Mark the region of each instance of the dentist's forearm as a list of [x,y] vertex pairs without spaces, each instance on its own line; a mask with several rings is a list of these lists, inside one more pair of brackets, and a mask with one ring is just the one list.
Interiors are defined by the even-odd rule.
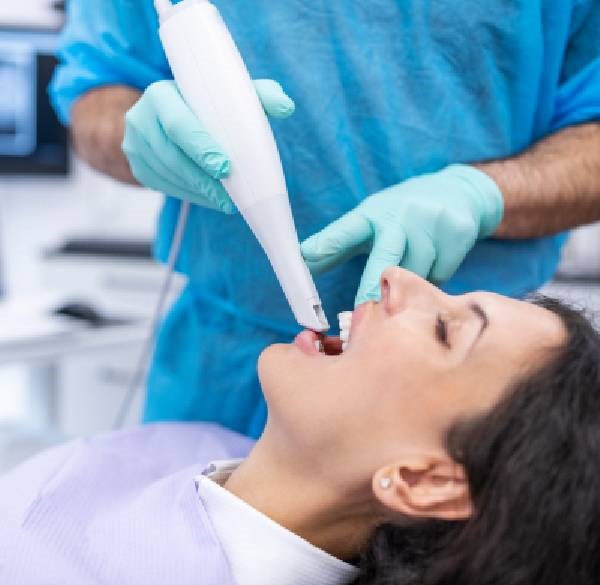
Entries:
[[589,123],[564,129],[542,140],[520,155],[504,160],[480,163],[473,165],[492,177],[499,186],[505,201],[504,219],[493,236],[501,238],[527,238],[553,234],[575,227],[600,220],[600,123]]
[[126,112],[137,102],[141,94],[138,90],[123,85],[112,85],[94,89],[86,93],[74,104],[72,112],[71,131],[75,148],[78,154],[94,168],[120,181],[132,184],[138,184],[131,172],[128,161],[122,151],[121,146],[123,139]]

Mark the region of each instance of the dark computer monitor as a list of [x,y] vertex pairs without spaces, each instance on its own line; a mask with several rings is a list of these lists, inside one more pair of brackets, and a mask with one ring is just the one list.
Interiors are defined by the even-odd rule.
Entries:
[[66,175],[69,170],[69,152],[67,131],[59,122],[49,102],[47,88],[56,64],[54,53],[57,43],[58,33],[54,31],[14,29],[0,29],[0,174],[39,174]]

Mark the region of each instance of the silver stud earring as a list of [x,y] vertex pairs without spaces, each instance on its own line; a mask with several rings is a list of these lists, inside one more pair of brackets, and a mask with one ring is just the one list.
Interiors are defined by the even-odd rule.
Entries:
[[388,489],[391,487],[392,483],[392,479],[388,477],[383,477],[379,479],[379,484],[382,489]]

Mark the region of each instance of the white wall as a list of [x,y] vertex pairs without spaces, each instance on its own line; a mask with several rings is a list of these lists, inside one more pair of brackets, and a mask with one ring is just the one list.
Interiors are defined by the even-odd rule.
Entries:
[[33,294],[41,288],[40,265],[44,251],[60,244],[66,237],[74,235],[91,235],[123,237],[153,237],[156,217],[162,197],[153,192],[120,184],[95,172],[79,160],[75,158],[72,176],[66,178],[30,177],[0,177],[0,268],[3,274],[3,281],[10,295],[24,295]]
[[[26,25],[58,27],[62,21],[62,16],[57,12],[52,9],[52,0],[0,0],[0,23],[10,25]],[[96,0],[85,0],[88,1],[98,1]]]
[[[24,295],[36,292],[42,286],[39,267],[43,251],[58,244],[69,235],[114,235],[118,237],[153,237],[155,219],[161,197],[148,191],[121,185],[96,173],[80,161],[74,160],[73,173],[69,178],[19,177],[10,178],[0,175],[0,279],[11,295]],[[62,15],[52,9],[52,0],[0,0],[0,25],[49,26],[60,26]]]

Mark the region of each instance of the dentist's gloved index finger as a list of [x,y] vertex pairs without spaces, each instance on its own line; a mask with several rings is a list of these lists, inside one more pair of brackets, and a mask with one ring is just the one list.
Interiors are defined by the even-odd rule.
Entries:
[[406,235],[402,229],[387,229],[375,234],[372,250],[366,263],[356,297],[355,302],[355,307],[367,301],[380,299],[380,280],[383,273],[386,269],[400,264],[405,253],[407,242]]
[[227,176],[230,170],[230,161],[222,149],[187,105],[181,96],[177,87],[173,81],[161,81],[153,84],[146,91],[155,109],[161,126],[168,137],[183,150],[185,154],[214,179],[221,179]]
[[353,210],[333,222],[319,232],[306,239],[301,245],[302,254],[309,269],[316,274],[326,271],[364,251],[364,246],[372,240],[374,234],[372,226],[365,216]]

